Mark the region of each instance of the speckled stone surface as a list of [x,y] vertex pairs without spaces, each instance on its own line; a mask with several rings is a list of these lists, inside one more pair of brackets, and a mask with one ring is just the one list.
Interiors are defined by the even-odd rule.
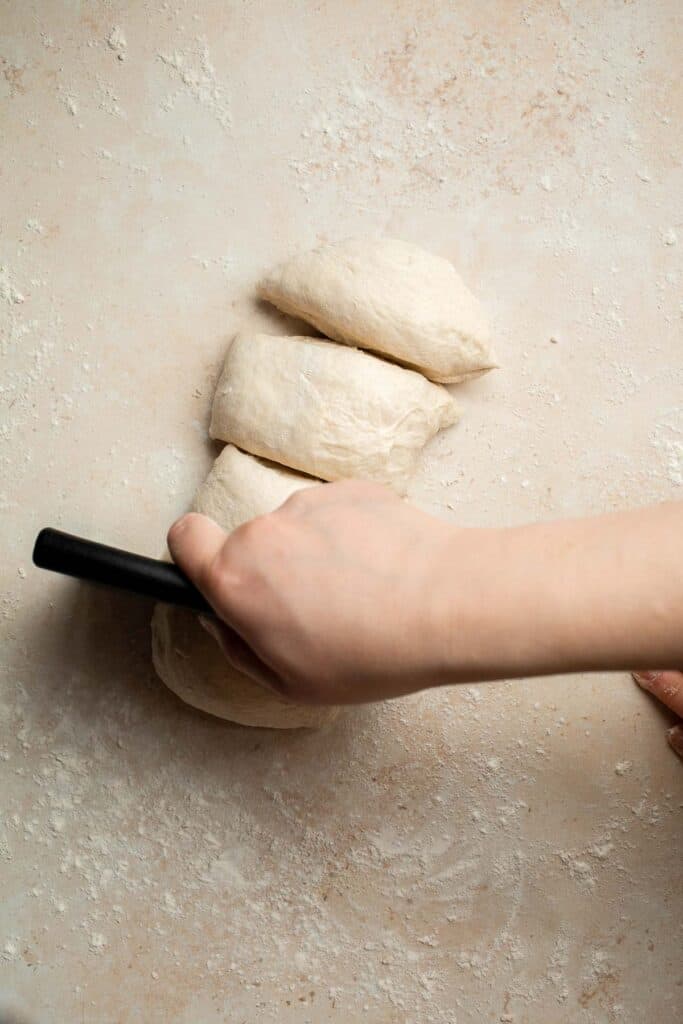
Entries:
[[464,419],[429,445],[410,493],[421,506],[465,524],[498,524],[593,512],[681,496],[683,441],[681,303],[681,8],[677,0],[390,2],[126,3],[1,0],[0,5],[0,518],[3,591],[0,624],[0,990],[24,998],[31,1020],[57,1022],[350,1022],[444,1024],[677,1021],[683,1017],[681,832],[682,768],[663,740],[667,717],[621,673],[454,688],[344,713],[326,732],[283,734],[234,727],[183,707],[153,675],[147,604],[42,574],[29,565],[33,536],[48,524],[156,555],[163,547],[166,527],[188,505],[216,450],[206,437],[210,400],[228,337],[243,326],[284,332],[284,322],[253,298],[255,282],[273,263],[318,240],[370,234],[406,238],[451,259],[491,313],[501,370],[457,389]]

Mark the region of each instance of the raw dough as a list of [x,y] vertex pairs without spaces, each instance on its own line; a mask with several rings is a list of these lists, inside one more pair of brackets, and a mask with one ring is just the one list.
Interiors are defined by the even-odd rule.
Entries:
[[466,286],[450,262],[406,242],[385,239],[354,240],[324,245],[289,260],[272,272],[260,285],[260,294],[283,311],[305,319],[333,339],[383,354],[407,366],[414,367],[436,382],[457,382],[497,367],[491,348],[489,328],[482,306]]
[[332,720],[338,712],[338,708],[323,706],[304,706],[288,702],[259,686],[227,663],[217,643],[201,626],[194,611],[179,607],[159,604],[155,608],[152,619],[152,650],[155,669],[165,684],[185,702],[208,713],[243,725],[276,728],[319,727]]
[[207,478],[198,491],[193,504],[193,510],[209,516],[225,530],[232,531],[244,522],[274,510],[282,504],[295,491],[316,485],[317,481],[288,469],[251,456],[231,445],[226,446],[216,460]]
[[288,337],[241,333],[232,341],[214,399],[210,435],[232,443],[248,451],[327,480],[355,477],[377,480],[404,494],[422,448],[440,428],[454,423],[458,416],[456,405],[448,392],[415,372],[391,364],[375,356],[325,340],[302,337]]
[[[213,715],[246,725],[277,728],[318,727],[332,720],[339,711],[333,707],[303,706],[288,702],[259,686],[227,663],[214,639],[201,626],[194,611],[158,603],[152,616],[152,646],[154,667],[164,683],[185,702]],[[194,509],[210,516],[228,531],[249,519],[272,511],[297,490],[315,485],[316,481],[279,467],[269,465],[229,445],[218,457],[208,477],[196,496]]]

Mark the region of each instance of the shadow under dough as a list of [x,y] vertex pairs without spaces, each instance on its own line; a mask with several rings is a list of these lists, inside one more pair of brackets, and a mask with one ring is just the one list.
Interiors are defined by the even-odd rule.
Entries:
[[39,679],[49,679],[50,699],[38,703],[50,706],[49,720],[42,722],[43,731],[58,745],[60,736],[77,733],[81,743],[118,748],[118,759],[130,759],[144,772],[179,761],[187,775],[227,786],[237,770],[244,785],[244,758],[258,752],[250,767],[248,783],[258,789],[260,779],[271,770],[273,759],[284,755],[292,779],[315,764],[317,780],[332,785],[341,766],[359,757],[367,731],[376,732],[377,709],[368,706],[344,710],[336,721],[322,730],[275,730],[245,727],[211,716],[182,702],[157,676],[152,665],[150,622],[153,604],[146,599],[103,587],[68,581],[62,601],[38,627],[45,638],[43,653],[51,672],[38,673]]

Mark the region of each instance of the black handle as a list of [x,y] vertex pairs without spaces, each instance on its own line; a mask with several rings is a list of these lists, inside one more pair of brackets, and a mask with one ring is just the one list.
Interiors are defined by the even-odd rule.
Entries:
[[183,606],[213,615],[213,610],[199,591],[176,565],[93,542],[52,528],[45,528],[38,533],[33,552],[33,561],[36,566],[78,578],[127,590],[170,604]]

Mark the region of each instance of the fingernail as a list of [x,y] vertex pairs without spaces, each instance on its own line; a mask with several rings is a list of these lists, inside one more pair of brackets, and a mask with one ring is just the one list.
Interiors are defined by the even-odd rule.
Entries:
[[638,671],[632,673],[632,677],[641,687],[647,691],[651,691],[654,683],[658,680],[661,675],[661,671]]
[[677,725],[669,729],[667,733],[667,738],[671,746],[678,755],[683,758],[683,726]]
[[169,537],[171,534],[176,535],[183,531],[187,524],[187,515],[184,515],[175,521],[172,525],[169,530]]

